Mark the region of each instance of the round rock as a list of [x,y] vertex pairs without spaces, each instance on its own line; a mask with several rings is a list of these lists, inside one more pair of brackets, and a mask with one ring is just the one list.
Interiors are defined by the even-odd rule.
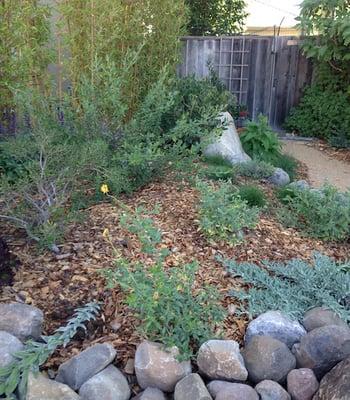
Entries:
[[135,397],[132,398],[132,400],[166,400],[166,398],[163,392],[156,388],[147,388],[146,390],[140,393]]
[[332,325],[336,325],[341,326],[346,328],[348,327],[346,323],[332,310],[320,307],[315,307],[305,313],[303,320],[303,325],[308,332],[320,327],[325,326]]
[[154,387],[159,389],[164,392],[170,392],[174,391],[176,383],[191,373],[191,365],[190,361],[179,362],[177,359],[179,352],[178,348],[174,347],[167,351],[163,350],[161,344],[145,341],[144,341],[137,348],[135,356],[135,371],[138,382],[141,388]]
[[248,344],[254,336],[270,336],[286,344],[290,349],[294,343],[299,342],[301,338],[307,333],[303,326],[297,321],[291,319],[287,316],[278,311],[269,311],[262,314],[254,320],[250,322],[247,328],[245,338],[245,343]]
[[206,342],[200,347],[197,358],[197,364],[199,369],[202,374],[211,379],[215,379],[231,381],[244,381],[247,379],[248,373],[244,365],[244,361],[239,349],[239,345],[236,341],[230,340],[211,340]]
[[0,368],[6,367],[7,366],[13,362],[14,360],[13,354],[23,349],[24,346],[18,338],[4,331],[0,331]]
[[174,396],[174,400],[212,400],[212,399],[204,383],[199,375],[194,373],[188,375],[176,384],[175,389]]
[[259,395],[260,396],[260,400],[289,400],[292,398],[291,397],[285,389],[280,385],[276,382],[271,380],[264,380],[255,386],[255,390]]
[[290,183],[290,178],[287,172],[280,168],[276,168],[272,176],[268,178],[268,181],[274,185],[277,186],[284,186]]
[[238,383],[231,383],[229,388],[224,389],[219,392],[215,398],[215,400],[259,400],[259,397],[256,391],[251,387],[247,385]]
[[319,386],[319,384],[315,375],[311,369],[302,368],[290,371],[287,377],[287,389],[293,400],[311,400],[313,396],[316,392]]
[[272,380],[278,382],[284,382],[289,372],[296,367],[296,362],[295,358],[287,346],[282,342],[269,336],[254,336],[243,352],[244,361],[249,374],[249,379],[255,383],[258,383],[264,380]]

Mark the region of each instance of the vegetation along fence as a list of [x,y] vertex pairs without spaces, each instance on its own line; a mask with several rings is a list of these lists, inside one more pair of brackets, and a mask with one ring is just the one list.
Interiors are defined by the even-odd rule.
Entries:
[[268,116],[270,125],[277,130],[281,129],[284,121],[291,108],[298,104],[304,88],[311,83],[313,72],[312,63],[304,57],[299,46],[299,38],[291,37],[281,37],[236,36],[232,37],[184,37],[183,55],[182,62],[178,70],[180,76],[196,75],[198,77],[208,76],[208,63],[210,63],[228,89],[236,95],[239,103],[247,106],[251,118],[255,119],[261,113]]

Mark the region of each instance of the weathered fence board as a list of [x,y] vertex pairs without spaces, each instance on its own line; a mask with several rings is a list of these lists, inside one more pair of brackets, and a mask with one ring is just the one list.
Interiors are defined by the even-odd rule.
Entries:
[[210,63],[228,89],[237,96],[239,103],[247,106],[251,118],[256,119],[260,113],[268,116],[271,126],[277,129],[281,129],[284,121],[291,108],[298,104],[304,88],[311,83],[313,71],[312,63],[304,57],[298,45],[298,38],[286,37],[234,36],[236,37],[182,37],[183,44],[182,55],[182,62],[178,69],[179,76],[195,75],[200,78],[207,76],[209,72],[207,63]]

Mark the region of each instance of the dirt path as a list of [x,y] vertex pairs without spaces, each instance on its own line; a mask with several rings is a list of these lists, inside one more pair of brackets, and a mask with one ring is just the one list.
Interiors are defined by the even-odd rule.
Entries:
[[305,142],[286,140],[283,143],[283,150],[308,166],[309,179],[311,184],[316,187],[322,186],[324,182],[328,182],[343,191],[350,189],[350,164],[332,158],[326,154],[315,148],[307,145]]

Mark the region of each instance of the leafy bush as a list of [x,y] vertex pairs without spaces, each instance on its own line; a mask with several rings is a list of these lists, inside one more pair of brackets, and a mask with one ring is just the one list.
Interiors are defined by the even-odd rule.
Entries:
[[242,200],[236,190],[229,181],[221,183],[218,188],[206,183],[198,181],[197,186],[200,191],[201,195],[199,206],[199,225],[204,234],[210,238],[222,239],[234,244],[243,240],[244,236],[244,230],[250,228],[254,228],[258,222],[259,212],[258,207],[249,207],[246,201]]
[[268,179],[274,172],[274,167],[270,164],[262,161],[252,160],[247,162],[241,163],[234,167],[235,170],[238,175],[258,180]]
[[337,189],[329,185],[325,185],[322,189],[293,189],[290,195],[284,193],[284,205],[279,212],[279,216],[282,222],[288,226],[302,230],[307,235],[325,240],[344,240],[348,238],[350,234],[350,192],[344,193],[337,192]]
[[282,154],[275,160],[273,165],[278,168],[282,168],[285,172],[287,172],[292,182],[297,177],[298,169],[298,164],[297,160],[293,157],[289,155],[285,154]]
[[258,121],[259,122],[249,122],[246,128],[240,136],[243,148],[252,158],[267,162],[274,163],[280,156],[281,146],[278,137],[269,127],[267,117],[260,115]]
[[242,200],[247,202],[247,204],[251,207],[256,207],[254,206],[261,208],[265,206],[267,202],[266,197],[264,193],[259,187],[250,185],[246,185],[239,187],[239,195]]
[[312,264],[299,259],[289,261],[285,264],[268,262],[264,263],[263,268],[255,264],[245,263],[240,264],[233,260],[221,260],[232,276],[241,278],[248,286],[247,290],[232,291],[231,295],[241,303],[237,312],[248,314],[251,319],[260,314],[270,310],[278,310],[300,320],[308,309],[318,306],[323,306],[332,309],[346,321],[350,321],[349,301],[348,296],[350,289],[350,275],[345,271],[349,269],[349,263],[338,264],[330,258],[320,255],[316,255]]
[[221,180],[224,181],[231,180],[235,178],[235,174],[233,169],[232,166],[228,167],[227,166],[213,165],[209,165],[204,171],[203,173],[205,177],[211,180],[217,181]]

